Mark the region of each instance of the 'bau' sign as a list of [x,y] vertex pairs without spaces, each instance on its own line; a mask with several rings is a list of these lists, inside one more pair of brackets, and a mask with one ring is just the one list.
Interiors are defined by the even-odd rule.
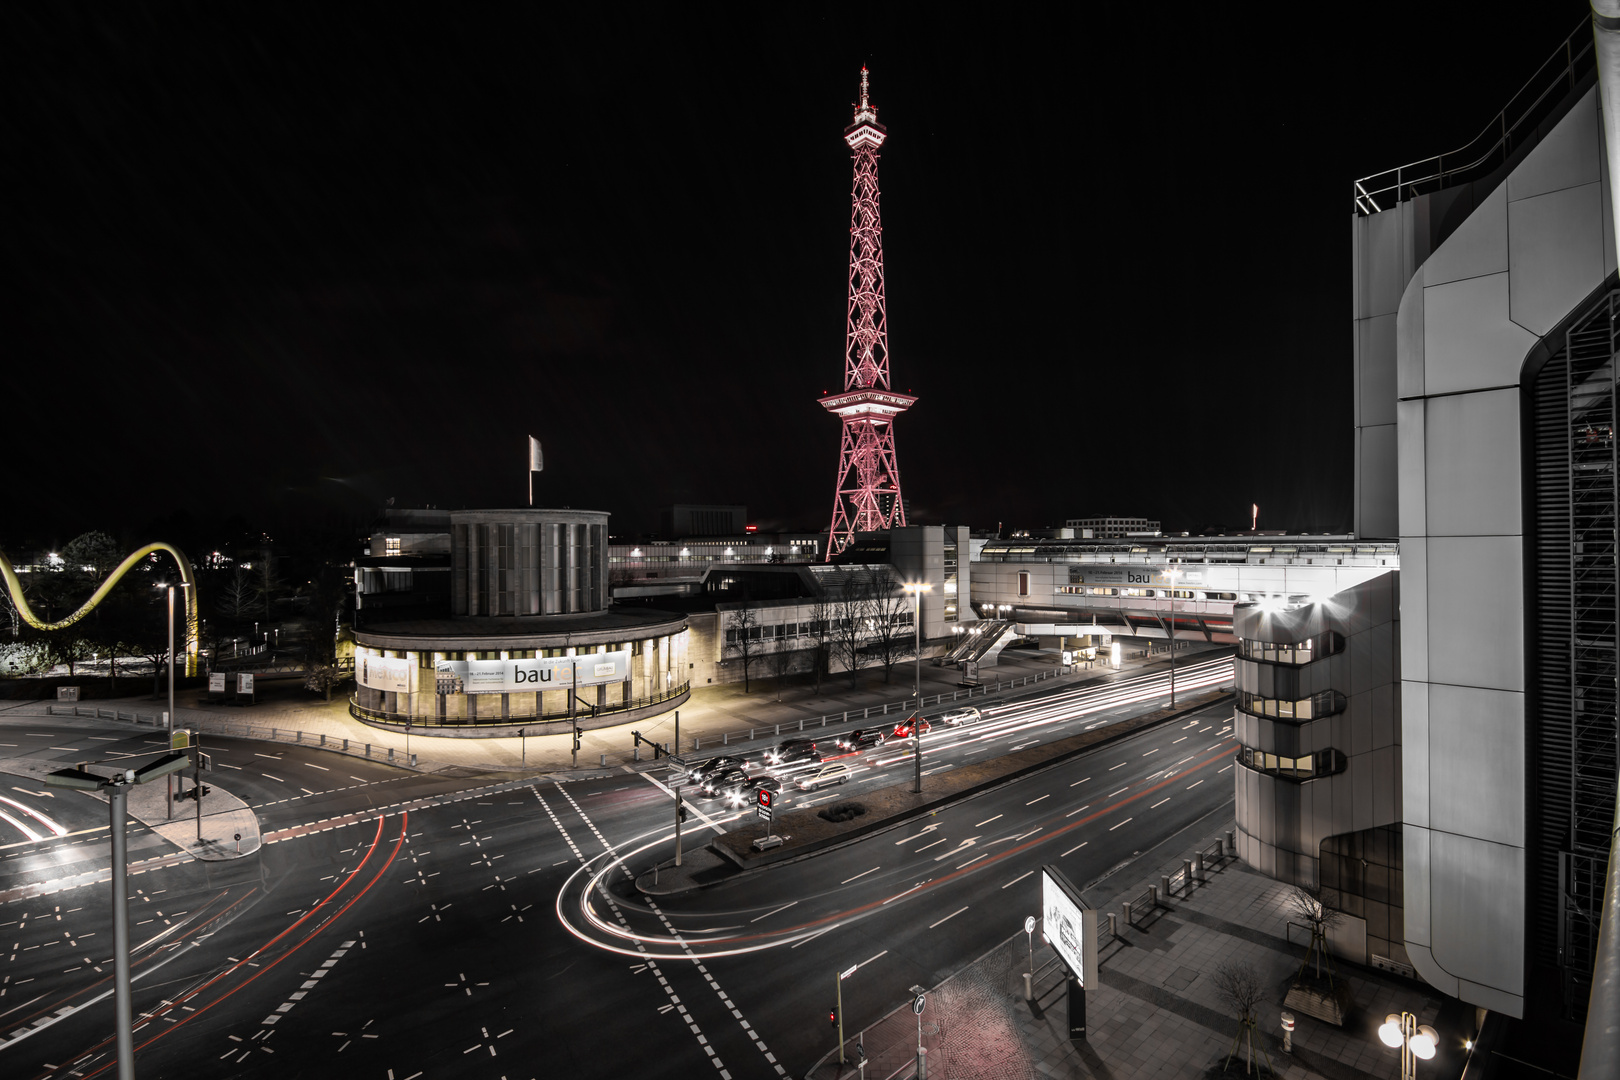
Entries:
[[573,686],[592,686],[629,680],[631,654],[627,649],[615,652],[583,654],[579,656],[506,660],[439,661],[435,664],[437,693],[511,693],[567,689]]

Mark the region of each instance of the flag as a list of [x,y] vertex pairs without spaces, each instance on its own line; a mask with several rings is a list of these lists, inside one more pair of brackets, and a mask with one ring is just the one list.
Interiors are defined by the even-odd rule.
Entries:
[[530,472],[543,471],[543,460],[541,443],[535,437],[529,436],[529,445],[530,463],[529,468]]

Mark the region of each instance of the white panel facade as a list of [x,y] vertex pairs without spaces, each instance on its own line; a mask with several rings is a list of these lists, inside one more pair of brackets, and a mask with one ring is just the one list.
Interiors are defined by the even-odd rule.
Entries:
[[1431,395],[1518,384],[1518,371],[1537,338],[1508,318],[1509,274],[1505,272],[1424,288],[1424,364],[1426,393]]
[[[1427,498],[1421,519],[1426,521],[1428,534],[1444,536],[1519,534],[1521,526],[1521,500],[1519,438],[1519,402],[1517,389],[1427,399],[1423,404],[1426,415],[1420,431],[1426,445],[1426,454],[1405,463]],[[1417,462],[1426,462],[1426,469],[1414,468]],[[1426,481],[1433,476],[1432,489]]]

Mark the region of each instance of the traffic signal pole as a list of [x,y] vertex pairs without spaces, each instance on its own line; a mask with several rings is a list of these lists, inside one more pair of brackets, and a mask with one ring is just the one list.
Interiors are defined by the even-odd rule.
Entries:
[[675,789],[675,806],[676,810],[675,833],[675,865],[678,867],[682,865],[682,847],[681,824],[683,804],[681,794],[681,785],[678,784]]
[[844,1013],[842,1008],[841,989],[844,976],[841,972],[836,978],[837,994],[837,1018],[839,1042],[839,1063],[841,1067],[846,1065],[844,1032],[843,1023]]

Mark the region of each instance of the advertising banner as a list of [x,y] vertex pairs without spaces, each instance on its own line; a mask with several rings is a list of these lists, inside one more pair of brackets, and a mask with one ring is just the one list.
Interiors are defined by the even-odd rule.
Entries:
[[410,692],[411,670],[415,664],[412,660],[399,658],[385,658],[369,655],[363,652],[356,656],[357,668],[357,680],[359,685],[387,692]]
[[1069,585],[1116,586],[1199,586],[1203,584],[1204,572],[1199,570],[1180,570],[1173,578],[1161,568],[1148,566],[1109,566],[1071,565],[1068,569]]
[[570,657],[493,660],[438,661],[435,666],[436,688],[439,693],[516,693],[566,689],[574,685],[576,670],[578,687],[593,686],[625,681],[630,678],[631,654],[628,649],[615,652],[593,653]]
[[1080,901],[1078,891],[1060,870],[1048,865],[1042,867],[1042,892],[1043,936],[1063,960],[1082,988],[1097,986],[1096,914]]
[[237,694],[252,695],[254,692],[254,674],[239,673],[237,677]]

